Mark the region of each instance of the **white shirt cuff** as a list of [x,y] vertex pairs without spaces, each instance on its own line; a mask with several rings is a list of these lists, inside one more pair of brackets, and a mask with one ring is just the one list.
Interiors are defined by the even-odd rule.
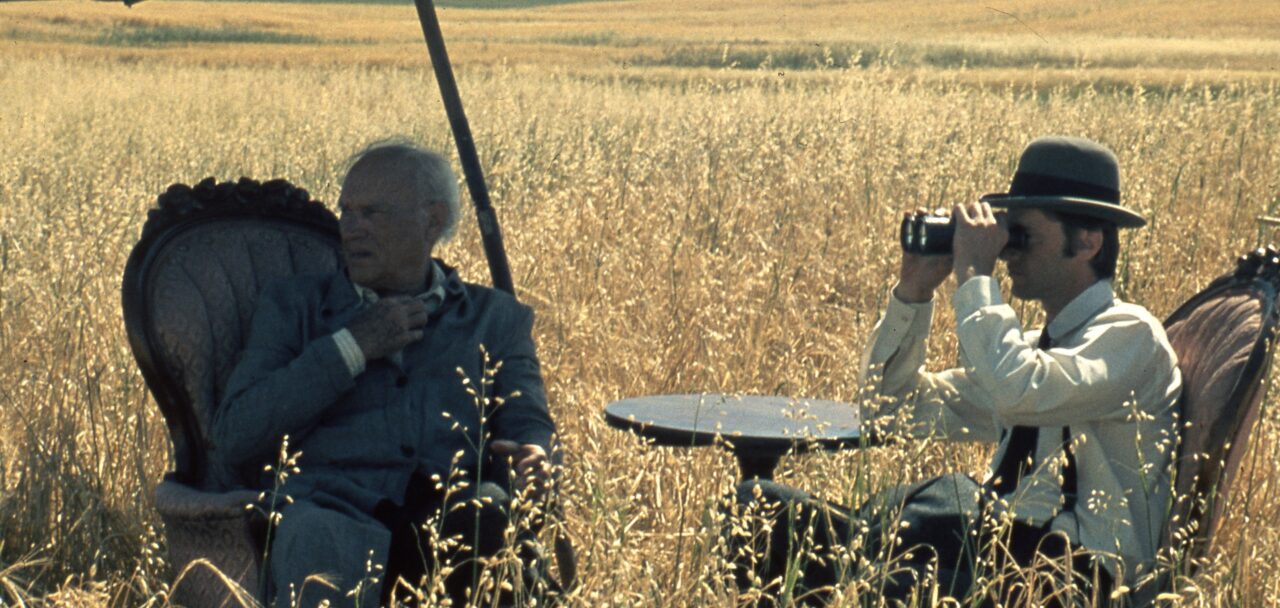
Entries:
[[927,336],[931,327],[934,304],[934,299],[918,303],[909,303],[899,299],[891,292],[891,296],[885,310],[884,317],[884,326],[905,329],[905,335],[920,336]]
[[346,327],[332,334],[334,341],[353,379],[366,369],[366,359],[363,352],[352,334]]
[[883,366],[908,342],[922,342],[928,335],[932,321],[933,301],[918,303],[907,303],[891,295],[882,317],[874,329],[868,346],[863,355],[861,366],[863,381],[869,380],[873,374],[884,374]]

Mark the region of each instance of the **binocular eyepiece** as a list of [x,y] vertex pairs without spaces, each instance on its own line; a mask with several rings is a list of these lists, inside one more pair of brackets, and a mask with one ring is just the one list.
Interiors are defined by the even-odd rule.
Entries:
[[[956,222],[955,217],[918,213],[903,219],[900,229],[900,244],[904,252],[922,255],[951,255]],[[1008,226],[1006,213],[998,210],[995,214],[1000,223],[1008,227],[1009,237],[1004,250],[1026,250],[1028,238],[1026,232],[1021,226]]]

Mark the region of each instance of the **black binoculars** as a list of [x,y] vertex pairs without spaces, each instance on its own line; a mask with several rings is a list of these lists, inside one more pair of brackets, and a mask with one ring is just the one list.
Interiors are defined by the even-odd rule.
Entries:
[[[951,255],[956,221],[954,217],[917,213],[903,219],[900,229],[900,243],[904,252],[922,255]],[[1021,226],[1009,226],[1005,211],[996,211],[995,215],[998,221],[1009,230],[1009,238],[1004,250],[1026,250],[1028,236]]]

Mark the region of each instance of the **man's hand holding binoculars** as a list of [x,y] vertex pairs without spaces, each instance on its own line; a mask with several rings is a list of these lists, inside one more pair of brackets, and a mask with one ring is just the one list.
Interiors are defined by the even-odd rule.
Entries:
[[953,271],[957,280],[957,285],[962,285],[972,277],[982,275],[989,276],[994,272],[995,264],[1009,239],[1009,233],[1003,223],[999,221],[988,203],[982,202],[955,205],[953,214],[956,219],[956,229],[953,244]]
[[[950,214],[942,210],[935,212],[934,217],[945,217],[949,215],[954,218],[954,235],[948,245],[952,252],[950,255],[925,255],[907,247],[905,241],[898,285],[894,289],[894,296],[906,303],[922,303],[931,300],[934,292],[951,273],[956,275],[958,285],[975,276],[992,274],[997,259],[1009,240],[1009,231],[986,202],[974,202],[956,205]],[[928,213],[922,209],[904,213],[904,226],[913,218]]]
[[[926,255],[904,249],[900,270],[898,283],[894,290],[894,295],[898,300],[908,303],[921,303],[930,301],[935,290],[952,273],[953,255]],[[928,213],[924,208],[913,211],[904,212],[904,222],[909,221],[915,216],[922,216]],[[945,210],[939,209],[933,215],[943,218],[949,214]]]

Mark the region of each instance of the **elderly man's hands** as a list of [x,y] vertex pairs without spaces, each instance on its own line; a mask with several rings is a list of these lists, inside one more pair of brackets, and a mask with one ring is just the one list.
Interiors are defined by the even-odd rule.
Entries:
[[514,489],[518,492],[526,492],[529,499],[536,501],[542,499],[546,492],[551,475],[551,466],[544,447],[534,444],[519,444],[510,440],[494,440],[488,446],[497,457],[510,459],[516,476]]
[[429,315],[425,304],[419,300],[406,296],[394,296],[381,299],[358,316],[347,327],[368,361],[379,359],[399,351],[424,337],[422,329],[427,323]]

